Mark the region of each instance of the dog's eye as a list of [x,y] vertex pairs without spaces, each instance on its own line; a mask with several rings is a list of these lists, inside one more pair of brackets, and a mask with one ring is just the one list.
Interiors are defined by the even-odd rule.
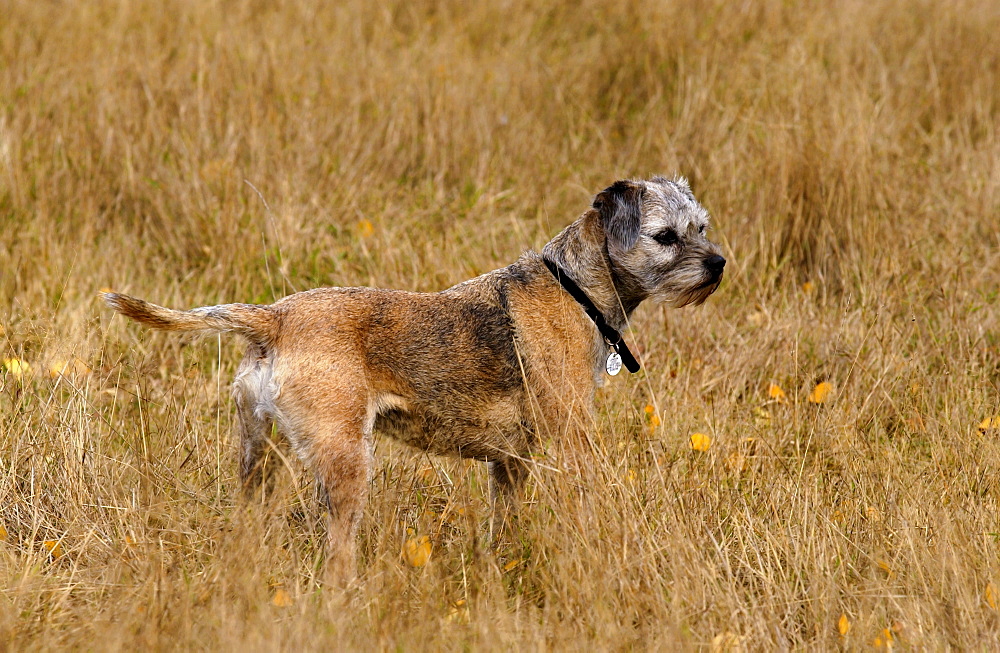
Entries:
[[654,236],[654,240],[660,244],[666,246],[678,244],[679,240],[677,233],[672,229],[667,229]]

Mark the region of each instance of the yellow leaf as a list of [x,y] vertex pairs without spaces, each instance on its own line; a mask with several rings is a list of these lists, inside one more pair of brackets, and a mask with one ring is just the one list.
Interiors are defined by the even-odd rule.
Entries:
[[634,469],[631,469],[627,471],[626,477],[629,482],[635,482],[637,478],[637,475]]
[[826,403],[832,390],[832,385],[828,382],[822,382],[817,384],[808,397],[808,401],[811,403],[818,404]]
[[738,636],[732,632],[726,631],[715,636],[712,640],[710,647],[711,653],[729,653],[743,650],[743,637]]
[[68,372],[69,368],[69,361],[62,359],[57,359],[50,364],[48,369],[50,378],[57,378]]
[[367,239],[374,235],[375,230],[373,225],[368,219],[363,219],[358,221],[356,226],[359,237]]
[[508,572],[516,568],[522,563],[522,559],[514,559],[505,564],[503,568],[503,572]]
[[660,425],[661,421],[659,417],[656,413],[655,408],[652,404],[647,404],[644,408],[645,420],[650,430],[654,429]]
[[468,623],[469,619],[469,609],[465,600],[458,600],[450,608],[447,620],[451,622],[464,623]]
[[997,610],[997,589],[993,582],[987,583],[984,593],[984,598],[989,607],[994,610]]
[[992,417],[988,417],[981,422],[978,427],[979,431],[984,434],[988,431],[995,430],[1000,430],[1000,416],[996,416]]
[[437,471],[432,467],[425,467],[418,472],[419,477],[423,484],[428,485],[435,484],[438,480]]
[[729,454],[726,459],[726,467],[732,471],[742,472],[746,465],[746,457],[737,451],[734,451]]
[[762,407],[753,407],[752,412],[754,416],[754,421],[760,426],[765,426],[771,422],[771,415],[769,411]]
[[883,560],[878,560],[877,565],[886,575],[886,577],[892,579],[895,575],[895,573],[888,564],[888,563]]
[[851,625],[846,615],[842,613],[839,619],[837,624],[838,630],[841,636],[846,636],[850,629]]
[[406,540],[403,545],[401,554],[406,563],[414,567],[423,567],[428,561],[432,551],[432,547],[429,536],[424,535]]
[[284,589],[279,587],[276,590],[271,600],[272,604],[278,607],[286,607],[291,606],[294,602],[290,594]]
[[43,540],[43,546],[49,553],[53,559],[59,559],[63,554],[60,540]]
[[807,281],[802,284],[802,290],[807,294],[812,294],[815,290],[815,285],[812,281]]
[[769,398],[779,403],[784,403],[788,400],[785,391],[781,387],[773,383],[768,386],[768,394]]
[[26,361],[16,358],[5,358],[3,361],[3,366],[6,371],[19,380],[31,373],[31,367]]
[[80,376],[84,376],[90,374],[91,370],[81,358],[74,357],[72,361],[61,359],[53,361],[49,366],[48,370],[50,378],[56,378],[70,374],[75,374]]
[[690,447],[694,450],[704,452],[708,450],[712,443],[712,438],[706,434],[700,433],[695,433],[690,436]]
[[6,529],[3,525],[0,525],[0,542],[4,542],[7,541],[8,533]]

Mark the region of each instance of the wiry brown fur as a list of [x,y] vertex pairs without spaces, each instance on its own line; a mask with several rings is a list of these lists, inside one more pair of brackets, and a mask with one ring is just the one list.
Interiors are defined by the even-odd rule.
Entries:
[[[543,433],[582,440],[595,389],[601,382],[607,346],[581,306],[559,285],[538,253],[528,251],[514,263],[435,294],[366,288],[323,288],[292,294],[269,306],[234,304],[176,311],[113,292],[104,295],[109,307],[156,329],[236,331],[250,342],[233,384],[241,446],[240,473],[248,492],[261,482],[261,460],[272,423],[276,423],[298,456],[313,470],[329,505],[329,550],[338,574],[354,574],[353,541],[369,487],[373,433],[377,431],[431,452],[489,461],[494,491],[505,502],[516,493],[527,472],[526,461]],[[593,207],[547,244],[542,253],[575,279],[612,325],[623,329],[632,310],[646,297],[655,296],[676,306],[703,301],[719,285],[725,260],[703,234],[708,217],[683,181],[658,178],[647,181],[619,181],[597,196]]]

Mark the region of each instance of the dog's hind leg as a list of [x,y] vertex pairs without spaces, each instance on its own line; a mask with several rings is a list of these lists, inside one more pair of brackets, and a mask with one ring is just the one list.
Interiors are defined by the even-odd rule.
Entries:
[[366,430],[364,420],[338,420],[328,418],[319,423],[314,421],[310,426],[311,431],[307,457],[319,485],[319,492],[328,509],[327,560],[326,566],[329,579],[338,584],[354,578],[357,572],[355,552],[357,531],[362,518],[369,491],[372,465],[371,429]]
[[261,419],[254,414],[253,408],[247,406],[237,399],[237,411],[240,446],[240,467],[239,472],[245,497],[249,499],[265,478],[266,466],[264,456],[268,443],[273,422],[269,419]]
[[271,383],[270,365],[259,348],[251,346],[247,351],[237,373],[233,386],[233,394],[236,406],[240,453],[240,467],[239,471],[245,497],[249,499],[262,481],[266,473],[264,455],[269,441],[273,423],[272,419],[273,401],[272,395],[275,391]]

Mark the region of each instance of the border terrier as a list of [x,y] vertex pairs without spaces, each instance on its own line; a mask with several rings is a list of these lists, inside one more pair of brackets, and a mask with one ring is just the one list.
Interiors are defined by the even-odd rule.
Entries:
[[295,293],[270,305],[226,304],[183,311],[168,309],[123,294],[104,293],[104,301],[117,312],[155,329],[237,333],[249,343],[233,384],[240,444],[240,476],[248,493],[261,483],[263,458],[274,423],[316,478],[328,510],[328,563],[347,576],[355,575],[355,537],[371,481],[374,432],[384,433],[426,451],[488,462],[494,508],[514,500],[529,470],[529,456],[545,438],[563,438],[571,452],[584,446],[595,391],[605,373],[616,374],[623,363],[633,373],[640,367],[620,335],[634,309],[648,297],[674,307],[701,303],[720,285],[726,261],[717,246],[705,237],[710,215],[695,199],[686,179],[621,180],[596,195],[591,208],[544,246],[541,254],[529,250],[514,263],[433,294],[370,288],[321,288]]

